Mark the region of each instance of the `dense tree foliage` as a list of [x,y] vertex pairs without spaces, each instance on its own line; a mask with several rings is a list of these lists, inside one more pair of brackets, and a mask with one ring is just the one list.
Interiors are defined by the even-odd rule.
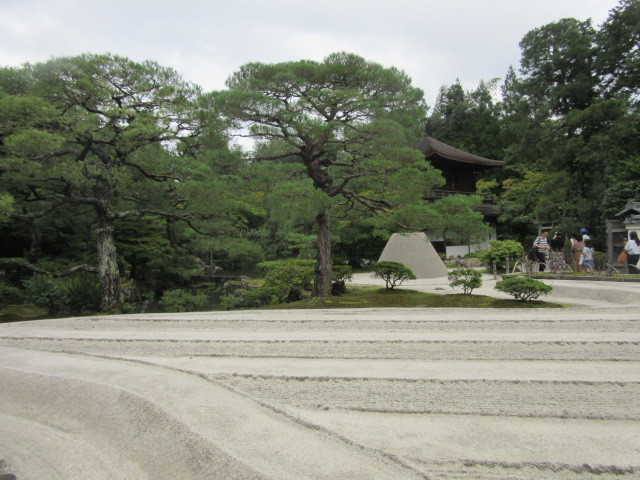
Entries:
[[597,248],[604,248],[604,221],[640,192],[640,157],[639,77],[640,3],[636,0],[622,0],[601,27],[593,27],[590,21],[565,18],[537,28],[526,34],[520,43],[522,54],[519,72],[510,67],[505,77],[500,96],[483,94],[495,84],[482,82],[477,90],[465,92],[459,83],[443,88],[433,111],[426,122],[426,131],[459,148],[473,147],[474,153],[507,161],[506,167],[487,176],[481,185],[482,191],[496,198],[501,208],[502,235],[523,241],[541,226],[553,226],[572,233],[587,225],[594,234]]
[[258,141],[252,161],[275,163],[270,169],[273,187],[289,193],[292,203],[283,203],[289,213],[300,205],[307,213],[310,209],[316,218],[317,258],[314,295],[327,296],[331,294],[332,236],[331,217],[336,214],[360,216],[364,214],[397,211],[422,199],[431,187],[441,182],[439,174],[426,163],[417,149],[421,133],[421,124],[425,111],[422,91],[412,86],[410,80],[403,72],[371,63],[353,54],[337,53],[329,56],[322,62],[302,61],[271,65],[255,63],[245,65],[227,81],[228,90],[212,94],[211,101],[214,111],[232,127]]
[[[173,222],[180,220],[188,223],[194,228],[207,228],[195,223],[199,217],[212,221],[227,214],[225,207],[220,209],[224,214],[212,213],[209,204],[223,205],[232,185],[216,176],[212,165],[194,159],[188,152],[196,149],[196,142],[207,138],[207,130],[198,122],[196,103],[200,89],[181,80],[175,72],[151,62],[138,63],[119,57],[107,55],[84,55],[77,57],[60,59],[16,69],[5,69],[0,72],[0,137],[2,144],[2,174],[4,195],[12,202],[8,217],[14,222],[9,228],[30,232],[31,242],[27,257],[31,262],[39,259],[44,229],[50,235],[66,235],[75,237],[66,244],[66,256],[70,261],[87,260],[96,266],[103,292],[102,308],[106,310],[121,305],[121,275],[116,244],[116,228],[127,224],[128,219],[163,218],[168,231],[174,228]],[[130,245],[124,258],[146,256],[144,263],[163,256],[163,251],[176,241],[174,235],[148,243],[136,253],[132,244],[146,234],[136,227],[126,240]],[[86,238],[92,238],[96,248],[89,254]],[[77,250],[71,247],[74,242],[83,245]],[[149,222],[137,222],[143,229]]]
[[[492,78],[467,91],[459,82],[443,87],[429,116],[421,92],[402,71],[373,63],[349,53],[335,53],[320,62],[302,60],[271,65],[250,62],[228,78],[228,90],[204,94],[173,71],[151,62],[139,63],[113,55],[84,55],[0,70],[0,303],[9,295],[29,295],[51,310],[96,308],[98,278],[102,310],[114,310],[136,295],[160,298],[164,291],[174,291],[174,304],[202,296],[191,287],[213,273],[254,269],[262,261],[292,258],[315,259],[314,295],[330,295],[332,284],[332,258],[353,265],[376,259],[390,233],[402,229],[430,229],[448,239],[470,244],[486,232],[477,210],[481,197],[448,197],[436,201],[426,200],[443,179],[416,148],[424,132],[456,148],[489,158],[506,160],[505,168],[489,170],[478,184],[478,193],[494,200],[501,209],[499,236],[528,243],[539,227],[551,227],[571,233],[588,226],[597,250],[604,247],[604,222],[631,200],[638,200],[640,185],[640,0],[621,0],[603,24],[595,27],[590,20],[566,18],[533,29],[522,38],[520,68],[509,67],[502,83]],[[259,291],[263,303],[278,292]],[[230,142],[230,134],[245,138],[237,146]]]

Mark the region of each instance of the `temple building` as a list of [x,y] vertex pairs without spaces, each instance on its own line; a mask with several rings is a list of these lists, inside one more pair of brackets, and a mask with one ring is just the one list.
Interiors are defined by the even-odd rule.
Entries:
[[[480,177],[480,173],[493,168],[498,168],[506,164],[505,162],[485,158],[462,151],[427,136],[421,142],[419,150],[425,154],[425,158],[436,168],[442,172],[445,182],[442,188],[434,190],[432,197],[436,199],[455,194],[476,195],[476,182]],[[444,253],[448,256],[461,256],[473,251],[490,247],[488,241],[496,238],[496,226],[499,210],[491,200],[487,199],[476,209],[485,216],[485,221],[492,228],[488,236],[480,243],[469,245],[457,245],[433,232],[425,232],[438,253]]]

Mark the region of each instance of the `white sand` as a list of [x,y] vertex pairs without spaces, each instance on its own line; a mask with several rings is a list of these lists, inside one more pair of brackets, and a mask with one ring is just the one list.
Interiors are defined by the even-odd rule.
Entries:
[[[566,285],[551,299],[590,307],[556,310],[374,309],[339,311],[258,311],[94,317],[0,324],[0,473],[14,473],[19,480],[66,479],[296,479],[533,479],[640,479],[640,314],[634,298],[640,299],[640,284],[608,285]],[[414,282],[410,288],[449,293],[445,279]]]

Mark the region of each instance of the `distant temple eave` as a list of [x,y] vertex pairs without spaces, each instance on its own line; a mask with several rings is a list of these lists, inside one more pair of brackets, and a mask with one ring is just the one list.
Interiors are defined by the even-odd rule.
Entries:
[[436,157],[440,157],[447,160],[472,165],[479,169],[483,169],[504,166],[506,162],[497,160],[489,159],[468,153],[445,144],[428,136],[425,136],[418,147],[420,151],[424,153],[426,158]]

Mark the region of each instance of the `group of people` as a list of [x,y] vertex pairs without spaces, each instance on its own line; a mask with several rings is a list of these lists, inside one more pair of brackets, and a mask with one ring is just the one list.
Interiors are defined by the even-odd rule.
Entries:
[[[553,238],[549,240],[549,230],[543,230],[539,236],[534,241],[533,246],[536,250],[536,259],[539,264],[539,271],[545,271],[548,263],[547,258],[556,256],[556,262],[560,268],[565,263],[562,251],[565,242],[563,235],[559,232],[555,232]],[[593,272],[595,268],[594,255],[595,252],[592,246],[590,237],[585,229],[582,229],[576,237],[571,239],[571,249],[574,265],[574,270],[579,271],[586,271]],[[559,257],[563,261],[557,261]]]
[[[584,227],[577,236],[571,238],[571,251],[574,271],[594,273],[595,269],[595,251],[591,243],[591,239],[587,231]],[[548,238],[549,234],[549,230],[543,230],[533,243],[536,259],[539,264],[539,271],[544,271],[548,263],[547,258],[554,255],[558,256],[562,256],[562,250],[564,246],[564,238],[560,232],[555,232],[554,236],[550,241]],[[627,255],[628,272],[634,274],[640,274],[640,270],[638,264],[640,257],[640,243],[637,232],[632,231],[629,236],[629,240],[625,244],[624,251]],[[564,257],[562,257],[561,264],[564,264]]]
[[586,229],[582,228],[577,236],[572,239],[571,251],[572,255],[574,271],[594,273],[595,267],[594,255],[595,251],[591,244],[591,239]]

